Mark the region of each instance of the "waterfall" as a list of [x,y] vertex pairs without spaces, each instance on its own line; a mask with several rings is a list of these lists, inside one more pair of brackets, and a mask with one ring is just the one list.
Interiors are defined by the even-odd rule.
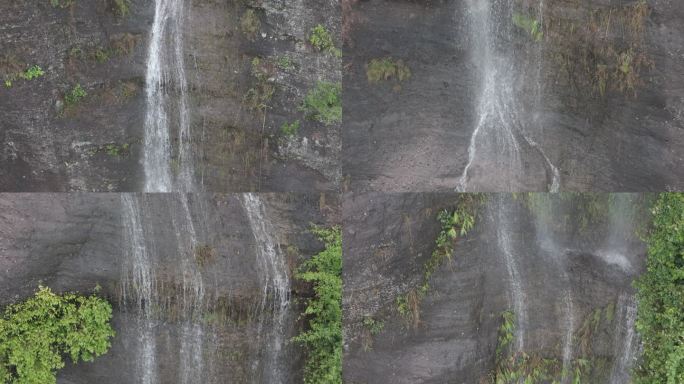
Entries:
[[180,383],[185,384],[194,383],[203,377],[204,369],[203,349],[204,343],[204,329],[201,322],[204,306],[204,287],[201,272],[195,260],[195,254],[198,246],[197,235],[188,204],[188,195],[178,194],[177,199],[180,209],[174,209],[175,214],[172,221],[173,226],[176,231],[182,275],[181,279],[182,283],[181,287],[182,293],[181,317],[182,321],[180,340]]
[[527,314],[526,299],[516,261],[516,257],[513,252],[513,247],[511,237],[513,230],[513,226],[510,220],[515,214],[512,210],[508,209],[504,194],[496,196],[495,209],[496,211],[493,219],[497,232],[497,243],[500,250],[504,257],[504,260],[508,274],[510,286],[510,297],[516,317],[516,336],[517,351],[524,351],[524,333],[527,327]]
[[608,264],[614,265],[620,268],[626,273],[631,273],[633,269],[631,262],[627,257],[628,247],[628,239],[633,236],[634,228],[634,221],[636,213],[633,195],[623,193],[619,193],[611,196],[609,208],[609,234],[604,248],[596,253]]
[[[165,206],[171,217],[171,226],[176,242],[174,246],[178,250],[176,261],[168,255],[158,255],[154,245],[148,250],[145,234],[146,227],[154,228],[157,223],[144,223],[143,218],[143,208],[135,195],[122,194],[122,220],[126,250],[123,270],[122,297],[125,305],[133,305],[137,313],[136,318],[139,346],[136,369],[142,384],[155,384],[159,382],[159,373],[157,369],[157,334],[155,330],[160,323],[165,327],[175,328],[177,321],[179,351],[176,377],[179,384],[201,383],[204,377],[204,329],[201,321],[204,308],[205,291],[201,272],[195,261],[195,252],[198,244],[197,236],[188,203],[188,195],[181,194],[156,195],[155,198],[172,199],[172,201],[164,200]],[[153,260],[160,259],[179,267],[179,275],[167,282],[157,282]],[[161,322],[168,309],[173,315],[169,322]],[[173,297],[159,297],[163,293],[167,296],[173,293]]]
[[256,243],[257,259],[257,266],[260,273],[260,278],[263,289],[263,297],[261,305],[263,311],[269,298],[273,299],[273,324],[266,350],[266,358],[263,382],[268,383],[280,383],[285,382],[282,353],[285,335],[285,320],[289,299],[290,284],[283,255],[279,245],[275,238],[275,231],[266,214],[264,205],[257,194],[247,193],[242,196],[242,202]]
[[[147,107],[144,125],[144,150],[145,192],[168,192],[175,188],[186,191],[193,189],[193,172],[189,118],[187,98],[187,84],[183,59],[183,46],[182,31],[184,14],[183,9],[183,0],[155,0],[155,12],[148,52],[146,78],[146,103]],[[172,156],[171,130],[175,123],[178,127],[179,144],[176,157]],[[169,94],[174,89],[177,95]]]
[[639,346],[638,337],[635,330],[635,324],[637,313],[637,303],[634,295],[619,295],[616,313],[617,317],[620,321],[615,337],[614,350],[615,361],[613,367],[610,380],[610,384],[621,384],[631,382],[631,369],[636,361],[639,353]]
[[155,324],[153,310],[158,300],[156,293],[156,281],[153,267],[146,246],[140,206],[137,197],[131,194],[121,194],[123,239],[125,247],[123,269],[122,297],[125,305],[129,300],[134,304],[137,311],[136,323],[139,343],[138,348],[138,357],[136,361],[137,376],[141,379],[141,384],[154,384],[158,383],[156,352]]
[[[516,85],[516,68],[511,56],[513,52],[503,50],[502,46],[511,45],[498,40],[511,40],[511,16],[512,0],[467,0],[468,18],[473,46],[477,47],[474,54],[475,65],[481,70],[481,90],[477,104],[477,122],[469,142],[467,163],[458,181],[456,190],[462,192],[469,189],[470,172],[477,159],[481,168],[488,171],[481,179],[495,179],[494,186],[510,189],[517,189],[516,185],[524,172],[521,156],[520,139],[539,153],[551,171],[552,179],[548,189],[554,192],[560,188],[560,173],[539,145],[525,133],[519,113],[522,108],[515,93]],[[470,189],[482,189],[482,184]]]

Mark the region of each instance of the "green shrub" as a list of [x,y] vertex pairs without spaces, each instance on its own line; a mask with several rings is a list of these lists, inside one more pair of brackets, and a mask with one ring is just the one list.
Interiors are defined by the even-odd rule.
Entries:
[[258,33],[261,26],[261,23],[256,13],[253,9],[248,9],[242,16],[240,20],[240,28],[242,33],[250,40],[254,40]]
[[371,335],[376,335],[380,333],[384,328],[384,322],[380,320],[376,320],[370,316],[366,316],[365,318],[364,316],[363,323],[364,327],[368,330]]
[[117,16],[121,18],[125,17],[130,14],[130,0],[114,0],[112,9]]
[[284,123],[281,127],[281,133],[285,136],[289,137],[293,137],[297,135],[300,126],[300,122],[301,121],[297,120],[291,123]]
[[38,66],[34,65],[21,74],[20,77],[26,80],[30,80],[41,77],[44,75],[44,71]]
[[330,125],[341,122],[342,118],[341,87],[341,83],[318,82],[315,88],[310,91],[305,97],[303,104],[300,108],[305,114],[306,118],[320,122],[326,125]]
[[303,264],[297,278],[305,282],[313,283],[314,297],[307,300],[306,307],[304,314],[308,319],[308,329],[292,339],[306,348],[307,354],[304,373],[304,383],[309,384],[342,384],[342,370],[341,366],[342,352],[342,312],[341,308],[342,296],[342,244],[340,228],[336,227],[328,229],[315,227],[311,230],[319,239],[325,243],[325,249]]
[[366,67],[366,72],[368,81],[373,83],[394,78],[401,82],[410,78],[411,72],[408,66],[401,60],[395,60],[391,58],[377,58],[371,60]]
[[309,41],[311,45],[319,51],[324,52],[328,52],[332,54],[336,57],[342,57],[342,51],[335,47],[334,42],[332,36],[329,32],[323,25],[319,24],[312,29],[309,36]]
[[647,272],[639,278],[635,285],[637,289],[638,311],[636,326],[643,342],[643,353],[642,362],[636,370],[636,384],[684,383],[684,193],[665,193],[660,195],[653,208],[653,227],[647,240],[648,247]]
[[0,319],[0,382],[7,383],[36,384],[56,384],[56,372],[65,366],[64,357],[68,355],[75,364],[78,360],[89,361],[107,352],[110,346],[110,340],[115,334],[110,324],[112,316],[112,307],[107,301],[94,295],[87,297],[74,294],[56,295],[48,288],[40,287],[34,297],[20,303],[9,305]]
[[543,37],[543,33],[541,23],[537,20],[530,16],[518,13],[514,13],[512,17],[513,24],[519,28],[524,30],[531,36],[533,40],[537,42],[541,41]]
[[79,102],[88,95],[87,94],[86,91],[78,84],[66,93],[64,98],[67,105],[73,105]]

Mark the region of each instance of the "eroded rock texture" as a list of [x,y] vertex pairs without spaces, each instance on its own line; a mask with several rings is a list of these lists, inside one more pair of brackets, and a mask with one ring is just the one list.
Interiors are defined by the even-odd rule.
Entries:
[[[345,1],[344,25],[346,33],[344,91],[343,172],[353,191],[446,191],[458,188],[468,191],[541,191],[558,189],[576,191],[655,191],[681,188],[683,124],[682,59],[684,9],[678,1],[588,1],[556,0],[354,1]],[[372,59],[389,58],[405,62],[412,76],[401,81],[396,76],[373,82],[366,75]]]
[[[0,191],[142,191],[144,184],[143,158],[144,124],[146,107],[145,86],[149,36],[154,16],[154,2],[131,0],[127,15],[121,16],[114,0],[93,1],[77,1],[65,8],[51,6],[50,1],[13,1],[0,3],[0,39],[2,46],[0,57],[0,75],[4,81],[34,65],[40,66],[46,75],[32,80],[15,79],[0,92],[1,137],[0,164]],[[223,191],[307,191],[336,189],[341,176],[339,161],[339,125],[326,126],[305,119],[299,107],[305,94],[319,81],[340,82],[340,58],[315,50],[308,42],[310,31],[317,24],[324,25],[335,39],[339,34],[340,14],[337,1],[229,1],[189,0],[183,2],[182,57],[187,80],[190,135],[196,190]],[[252,72],[252,62],[255,57],[266,63],[267,75],[264,81],[275,91],[261,110],[251,110],[245,100],[251,89],[260,87]],[[172,160],[177,157],[179,142],[178,123],[171,118],[171,138]],[[283,123],[301,120],[301,128],[295,137],[289,138],[280,131]],[[66,96],[78,83],[88,95],[77,103],[69,103]],[[163,83],[171,98],[178,97],[178,85],[170,78]],[[244,16],[248,11],[253,17],[249,28],[242,27]],[[277,65],[278,59],[287,58],[287,65]],[[179,166],[171,161],[170,169],[176,173]]]
[[[279,382],[301,382],[303,351],[287,340],[302,328],[297,314],[302,310],[299,298],[310,296],[309,287],[294,280],[293,271],[303,260],[321,250],[323,246],[307,230],[310,223],[329,224],[339,215],[335,195],[260,195],[268,233],[289,276],[290,303],[283,315],[280,351],[273,344],[275,302],[271,272],[259,250],[264,244],[257,242],[242,195],[178,194],[123,195],[113,194],[2,194],[0,198],[0,282],[0,306],[31,296],[40,283],[57,291],[91,292],[97,284],[114,306],[114,327],[117,333],[110,351],[91,363],[68,364],[57,377],[60,383],[183,382],[223,383],[230,382],[275,382],[270,373],[278,361]],[[130,215],[133,204],[137,207],[136,221]],[[140,228],[139,236],[133,236],[135,226]]]
[[[418,304],[418,319],[400,315],[397,299],[420,285],[440,227],[434,216],[441,210],[453,208],[461,198],[456,194],[368,194],[345,199],[344,331],[345,335],[344,377],[347,383],[470,383],[489,382],[489,375],[494,373],[498,331],[503,311],[514,311],[517,328],[512,340],[513,350],[554,361],[556,379],[564,367],[570,369],[581,359],[589,361],[591,368],[585,370],[582,380],[605,383],[624,382],[638,354],[639,342],[633,330],[635,306],[631,282],[643,269],[645,250],[637,234],[643,230],[650,197],[643,195],[506,195],[488,194],[477,210],[476,225],[470,233],[456,242],[451,261],[444,262],[430,278],[427,296]],[[377,323],[384,324],[378,332]]]

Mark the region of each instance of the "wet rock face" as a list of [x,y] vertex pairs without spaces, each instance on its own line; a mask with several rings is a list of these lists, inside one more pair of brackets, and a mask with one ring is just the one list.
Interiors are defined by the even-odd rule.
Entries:
[[[490,1],[490,61],[483,52],[482,2],[466,1],[395,2],[376,0],[355,3],[348,17],[351,43],[346,46],[344,109],[345,115],[343,170],[354,191],[430,191],[454,190],[467,164],[471,139],[477,127],[503,113],[499,127],[510,125],[517,146],[516,159],[507,154],[510,161],[496,161],[505,150],[489,150],[481,144],[468,174],[472,184],[465,190],[488,191],[515,190],[547,190],[552,186],[553,166],[558,169],[561,190],[650,191],[679,188],[682,162],[676,154],[682,140],[681,27],[684,17],[680,6],[672,1],[648,1],[643,9],[637,3],[557,1]],[[370,82],[365,74],[370,60],[385,57],[400,59],[412,70],[410,79]],[[489,98],[482,100],[487,72],[498,79]],[[538,21],[542,35],[533,35],[523,26]],[[490,146],[505,138],[501,128],[498,135],[487,136]],[[517,163],[513,179],[505,174]],[[489,110],[484,100],[498,106]],[[517,27],[513,16],[520,15]]]
[[[622,357],[626,340],[634,340],[626,333],[632,280],[643,270],[646,250],[635,234],[649,200],[642,196],[628,196],[624,204],[605,198],[524,196],[517,197],[490,195],[479,208],[476,227],[456,244],[452,262],[442,265],[431,278],[429,292],[420,305],[420,321],[415,328],[397,312],[396,298],[419,284],[439,230],[435,215],[441,209],[454,207],[459,198],[456,194],[381,195],[369,194],[345,199],[345,277],[344,310],[345,353],[344,364],[345,383],[392,382],[404,383],[476,383],[494,370],[497,335],[502,311],[515,309],[516,295],[521,295],[522,308],[516,315],[526,354],[556,359],[561,366],[567,353],[569,364],[580,358],[587,359],[595,368],[588,374],[591,382],[607,382]],[[385,327],[374,336],[364,322],[369,317]],[[507,262],[501,237],[504,233],[511,257]],[[630,229],[616,229],[618,221],[629,221]],[[517,289],[510,273],[510,262],[516,270]]]
[[[33,2],[16,1],[0,4],[0,38],[3,42],[0,71],[3,80],[33,65],[41,66],[46,75],[32,80],[17,79],[0,93],[3,124],[0,134],[3,142],[0,152],[0,191],[141,191],[144,185],[143,158],[144,122],[146,108],[145,83],[149,36],[154,16],[154,2],[133,0],[125,18],[118,15],[113,1],[97,1],[76,1],[68,8],[53,8],[49,1]],[[191,144],[197,189],[216,191],[264,190],[269,191],[334,190],[341,179],[339,125],[326,126],[306,120],[298,109],[304,96],[319,80],[341,82],[340,59],[314,50],[307,42],[310,29],[319,24],[326,26],[333,37],[338,36],[340,13],[336,2],[283,1],[249,2],[195,0],[184,2],[183,57],[189,97]],[[275,90],[264,111],[250,110],[245,103],[246,96],[259,85],[252,73],[252,59],[256,57],[268,64],[269,72],[266,81]],[[255,14],[257,29],[253,35],[245,34],[240,23],[247,10]],[[301,127],[296,137],[288,138],[281,133],[282,124],[301,119]],[[88,95],[77,102],[69,103],[65,97],[78,83]],[[179,143],[178,124],[171,118],[171,148],[177,153]],[[167,90],[172,99],[179,97],[170,81]],[[288,58],[286,68],[275,64],[282,58]]]
[[[160,300],[153,305],[157,309],[153,331],[157,351],[156,364],[159,382],[178,382],[182,372],[182,340],[190,335],[202,346],[192,358],[202,362],[202,382],[225,382],[226,378],[236,382],[259,381],[261,365],[268,342],[263,336],[260,327],[269,327],[270,311],[259,310],[264,288],[260,285],[255,239],[238,195],[190,195],[187,200],[198,243],[211,251],[189,255],[178,245],[178,238],[188,233],[179,219],[178,202],[182,195],[163,194],[140,197],[146,245]],[[44,194],[0,195],[0,246],[3,255],[0,259],[0,306],[31,296],[40,283],[59,291],[90,292],[99,283],[103,293],[114,305],[113,325],[117,333],[110,351],[92,363],[69,365],[59,373],[59,383],[130,382],[141,379],[135,369],[142,359],[138,353],[140,315],[130,290],[125,297],[125,271],[129,268],[126,253],[131,246],[123,227],[123,212],[121,196],[114,194],[76,194],[66,195]],[[338,215],[337,201],[333,195],[261,195],[275,239],[282,248],[289,276],[303,259],[321,250],[322,245],[306,230],[311,223],[325,224]],[[287,366],[285,382],[301,382],[302,351],[290,343],[283,351]],[[204,290],[202,303],[192,303],[189,291],[182,290],[193,277],[187,262],[196,263]],[[289,339],[300,329],[295,315],[302,310],[294,300],[288,310],[284,337]],[[180,310],[186,305],[202,308],[201,318],[187,322]],[[293,297],[310,295],[306,287],[292,283]]]

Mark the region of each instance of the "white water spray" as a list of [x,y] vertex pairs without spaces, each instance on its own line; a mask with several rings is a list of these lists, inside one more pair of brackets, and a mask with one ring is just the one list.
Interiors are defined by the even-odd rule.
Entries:
[[278,243],[275,238],[275,231],[266,214],[264,205],[257,194],[249,193],[242,195],[242,201],[257,245],[257,264],[260,272],[260,277],[263,289],[262,310],[265,305],[267,298],[272,297],[273,301],[273,324],[268,345],[263,382],[279,384],[283,382],[284,377],[283,347],[285,334],[285,318],[289,302],[290,283],[283,254]]
[[[146,98],[147,108],[144,125],[144,150],[145,192],[168,192],[175,189],[186,191],[193,190],[193,172],[189,118],[187,103],[187,84],[183,59],[183,40],[182,32],[184,12],[183,8],[184,4],[183,0],[155,0],[155,12],[148,52],[146,79]],[[179,141],[177,155],[173,159],[171,141],[171,129],[177,124]],[[169,91],[175,91],[176,95],[171,95]]]
[[157,303],[156,286],[156,280],[146,246],[141,211],[137,196],[130,194],[121,194],[123,238],[125,246],[125,255],[123,271],[122,297],[125,305],[129,300],[133,302],[137,311],[137,325],[139,357],[136,365],[137,375],[140,379],[142,384],[158,384],[156,352],[155,322],[153,316],[153,306]]
[[615,339],[614,350],[615,360],[610,380],[610,384],[621,384],[631,382],[631,369],[636,361],[639,353],[639,343],[635,328],[635,324],[637,313],[637,302],[633,295],[621,295],[618,300],[616,314],[620,320]]
[[496,201],[496,211],[493,218],[497,229],[497,243],[499,248],[503,255],[509,278],[510,290],[510,297],[516,317],[516,347],[519,352],[524,351],[524,334],[527,327],[527,312],[526,299],[516,261],[511,236],[513,229],[510,219],[515,213],[508,209],[504,195],[498,195]]

